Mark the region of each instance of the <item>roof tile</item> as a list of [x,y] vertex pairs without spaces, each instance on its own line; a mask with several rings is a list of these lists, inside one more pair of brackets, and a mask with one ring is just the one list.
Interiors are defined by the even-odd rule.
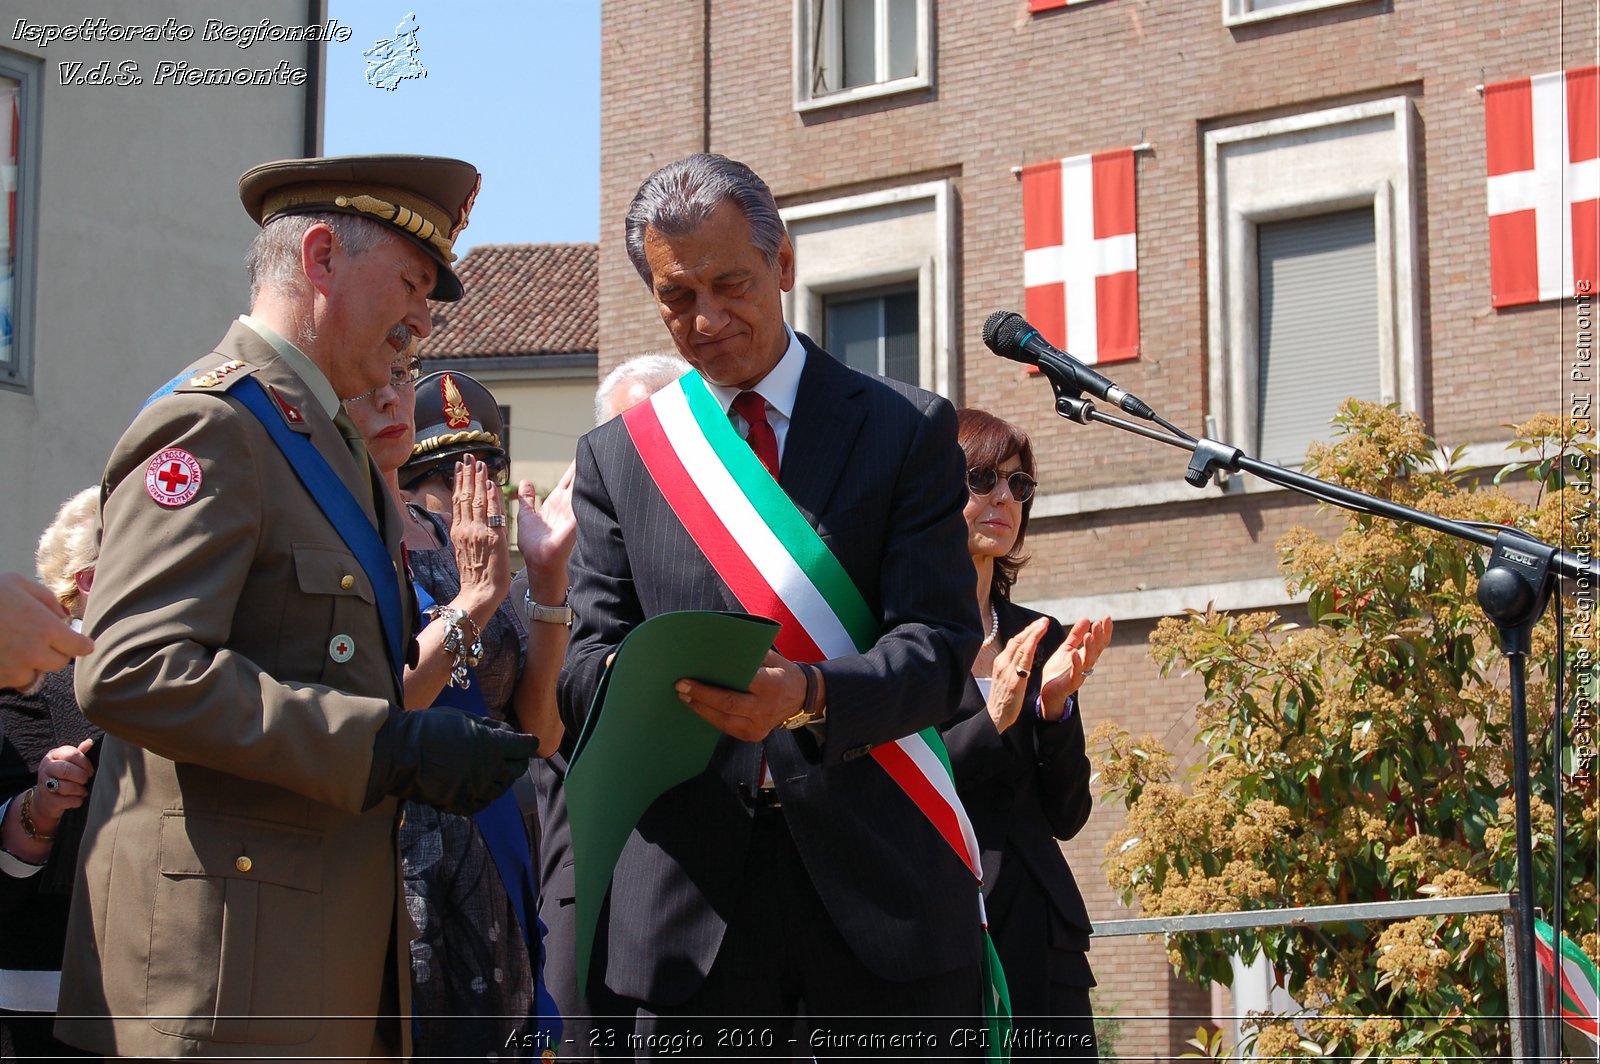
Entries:
[[479,245],[463,256],[456,267],[466,292],[459,302],[433,304],[433,332],[421,347],[424,358],[436,359],[593,353],[598,351],[598,247],[596,243]]

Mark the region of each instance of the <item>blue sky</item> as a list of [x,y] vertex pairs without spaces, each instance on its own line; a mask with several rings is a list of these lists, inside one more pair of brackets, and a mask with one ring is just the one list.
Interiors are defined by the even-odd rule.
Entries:
[[[480,244],[596,241],[598,237],[600,0],[473,0],[465,3],[428,0],[330,0],[329,16],[353,31],[350,41],[329,43],[324,151],[327,155],[406,152],[452,156],[472,162],[483,174],[483,186],[456,249],[461,252]],[[417,55],[427,77],[401,81],[390,91],[367,84],[365,50],[393,37],[407,14],[415,14]]]

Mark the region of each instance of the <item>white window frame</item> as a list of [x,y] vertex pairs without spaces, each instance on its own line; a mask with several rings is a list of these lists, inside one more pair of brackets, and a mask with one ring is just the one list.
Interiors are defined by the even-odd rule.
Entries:
[[[823,0],[794,0],[794,108],[801,113],[874,98],[927,89],[932,85],[933,56],[932,47],[932,0],[916,0],[917,15],[916,48],[918,74],[845,89],[819,96],[812,96],[811,31],[815,6]],[[886,69],[888,61],[887,0],[877,0],[879,69]],[[839,9],[836,5],[829,8],[828,25],[821,30],[826,39],[825,47],[834,56],[833,63],[838,64],[840,31],[837,22]]]
[[38,201],[42,111],[41,98],[43,61],[0,48],[0,76],[19,82],[18,118],[22,125],[17,166],[17,245],[12,286],[13,338],[13,358],[9,364],[0,363],[0,390],[31,392],[34,376],[33,340],[38,241]]
[[[1259,277],[1256,236],[1258,224],[1363,207],[1373,209],[1377,249],[1380,391],[1382,400],[1414,412],[1420,406],[1420,310],[1416,292],[1419,265],[1416,234],[1414,118],[1410,99],[1398,97],[1210,131],[1205,134],[1208,292],[1208,413],[1215,416],[1225,442],[1250,449],[1258,437],[1259,333]],[[1226,188],[1228,159],[1236,148],[1240,158],[1262,159],[1274,149],[1309,154],[1319,150],[1324,145],[1331,161],[1307,177],[1304,166],[1293,178],[1244,187]],[[1371,152],[1365,161],[1338,156],[1341,134],[1388,133],[1383,152]]]
[[832,256],[826,261],[806,257],[802,247],[796,250],[796,285],[784,298],[785,317],[796,330],[819,339],[824,321],[823,301],[829,295],[915,281],[918,294],[919,386],[953,399],[955,380],[953,347],[953,189],[948,179],[790,207],[780,213],[792,230],[796,222],[826,220],[835,231],[857,224],[871,224],[870,212],[900,204],[931,201],[933,247],[892,248],[875,245],[870,256]]
[[1295,15],[1310,11],[1364,2],[1368,0],[1298,0],[1298,2],[1257,9],[1254,0],[1222,0],[1222,13],[1224,26],[1240,26]]

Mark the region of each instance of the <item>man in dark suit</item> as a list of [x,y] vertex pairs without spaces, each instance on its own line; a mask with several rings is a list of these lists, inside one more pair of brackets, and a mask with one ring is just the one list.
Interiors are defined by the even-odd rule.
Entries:
[[[566,767],[576,742],[577,732],[566,731],[559,751],[532,763],[530,770],[536,793],[539,876],[538,916],[545,927],[543,980],[559,1009],[567,1036],[559,1054],[563,1061],[589,1060],[602,1048],[600,1035],[588,1036],[590,1014],[616,1013],[617,1004],[604,997],[591,1001],[578,985],[576,942],[576,875],[565,790]],[[597,388],[595,397],[596,425],[604,424],[682,376],[691,368],[676,354],[653,352],[632,357],[612,369]]]
[[[626,246],[681,354],[699,371],[580,440],[574,500],[580,535],[572,563],[575,628],[559,690],[569,729],[580,727],[609,656],[631,628],[653,615],[685,609],[750,610],[750,599],[729,584],[719,556],[667,500],[672,488],[647,462],[660,456],[636,444],[638,423],[692,390],[717,421],[709,431],[743,435],[803,522],[802,533],[826,548],[855,587],[874,637],[810,665],[773,651],[745,692],[681,680],[679,698],[724,733],[705,773],[663,794],[643,816],[620,856],[595,952],[596,980],[636,1004],[640,1054],[674,1034],[701,1034],[706,1054],[947,1055],[972,1049],[947,1042],[952,1025],[982,1012],[977,886],[963,859],[873,753],[952,715],[980,640],[965,545],[963,466],[952,408],[936,395],[850,370],[783,322],[780,295],[794,284],[793,251],[769,188],[747,167],[719,156],[696,155],[668,165],[644,181],[628,213]],[[735,1045],[716,1040],[734,1017],[761,1017]],[[803,1014],[812,1032],[797,1046],[792,1018]]]

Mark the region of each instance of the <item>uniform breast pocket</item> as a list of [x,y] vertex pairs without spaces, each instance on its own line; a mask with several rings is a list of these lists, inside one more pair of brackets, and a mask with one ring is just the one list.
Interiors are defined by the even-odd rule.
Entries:
[[169,814],[162,817],[147,982],[147,1010],[153,1027],[167,1034],[216,1042],[294,1045],[315,1037],[320,1023],[323,989],[320,959],[323,955],[322,835],[318,832],[239,817]]
[[346,666],[360,654],[386,654],[380,641],[373,635],[375,595],[365,572],[350,551],[319,544],[296,544],[292,546],[295,580],[301,596],[290,596],[290,614],[285,617],[285,664],[306,679],[337,686]]

